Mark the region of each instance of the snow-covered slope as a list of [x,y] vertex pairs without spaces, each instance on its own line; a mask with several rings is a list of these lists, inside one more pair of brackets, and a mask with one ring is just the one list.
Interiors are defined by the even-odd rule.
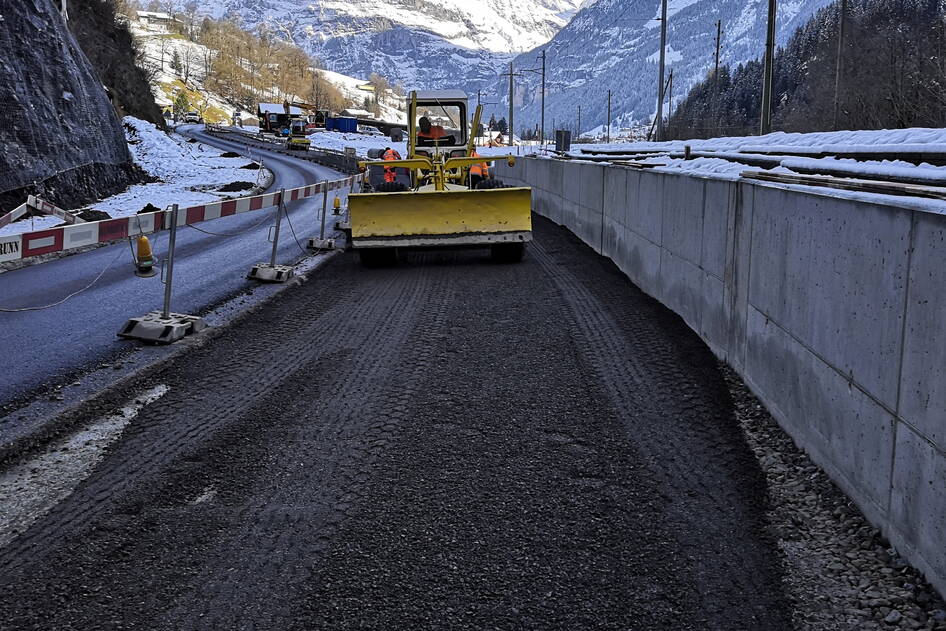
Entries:
[[472,76],[484,79],[494,75],[497,61],[545,43],[566,24],[582,4],[582,0],[406,0],[398,2],[386,0],[268,0],[204,0],[200,9],[216,17],[236,14],[245,28],[266,28],[291,41],[324,61],[328,69],[352,76],[365,76],[377,72],[408,87],[456,87]]
[[[586,6],[548,44],[515,58],[517,68],[535,67],[538,53],[546,49],[548,57],[548,82],[546,128],[551,129],[554,120],[561,127],[575,127],[578,106],[582,106],[582,130],[586,131],[606,123],[607,91],[612,89],[612,122],[616,126],[652,120],[656,104],[660,25],[660,0],[599,0]],[[674,70],[673,97],[683,97],[693,83],[705,77],[714,62],[717,19],[723,22],[722,63],[737,63],[759,57],[764,51],[767,4],[766,0],[669,0],[667,71]],[[777,34],[779,45],[784,44],[794,31],[831,0],[792,0],[779,3]],[[517,114],[516,127],[531,126],[539,120],[538,83],[534,74],[526,74],[521,80],[516,102],[525,108]],[[492,85],[495,101],[505,97],[506,85]],[[504,105],[497,105],[495,110],[500,113]]]
[[[242,119],[255,116],[255,109],[244,110],[205,87],[205,82],[210,65],[218,52],[178,35],[170,33],[164,28],[152,26],[135,21],[130,23],[130,27],[144,53],[144,63],[150,68],[152,79],[152,88],[157,104],[164,109],[170,107],[179,91],[186,90],[192,108],[202,111],[207,122],[222,123],[231,121],[235,112],[239,113]],[[337,87],[351,106],[360,107],[366,96],[374,96],[373,92],[363,89],[367,84],[367,80],[325,70],[321,74],[325,79]],[[403,100],[388,92],[380,106],[382,120],[399,121],[404,117]],[[175,54],[180,62],[178,70],[172,67]]]

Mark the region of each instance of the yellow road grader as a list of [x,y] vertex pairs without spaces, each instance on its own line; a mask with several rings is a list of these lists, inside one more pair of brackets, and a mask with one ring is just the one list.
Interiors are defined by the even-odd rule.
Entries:
[[351,247],[359,252],[363,264],[372,266],[396,264],[399,248],[490,247],[493,260],[516,263],[522,259],[526,242],[531,241],[531,189],[506,187],[494,179],[486,178],[476,183],[470,172],[485,164],[505,159],[512,167],[515,162],[514,156],[494,157],[475,157],[474,135],[479,126],[482,108],[477,106],[472,126],[468,127],[467,95],[459,90],[411,91],[408,101],[408,154],[404,159],[366,161],[359,164],[363,170],[374,167],[409,171],[409,182],[388,182],[373,189],[370,184],[364,183],[360,192],[349,195]]

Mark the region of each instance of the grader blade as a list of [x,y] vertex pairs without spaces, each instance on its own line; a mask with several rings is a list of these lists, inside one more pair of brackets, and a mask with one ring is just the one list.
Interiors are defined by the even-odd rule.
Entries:
[[356,248],[409,247],[460,245],[486,245],[506,243],[524,243],[531,240],[531,188],[500,188],[492,189],[353,194],[348,198],[352,235],[352,246]]

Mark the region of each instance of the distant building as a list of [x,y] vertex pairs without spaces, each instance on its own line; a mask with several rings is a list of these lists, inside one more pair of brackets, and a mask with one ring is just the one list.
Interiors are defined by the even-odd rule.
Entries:
[[373,119],[376,117],[372,113],[363,109],[349,108],[351,109],[346,109],[341,112],[341,116],[345,117],[356,118],[366,118]]
[[171,15],[167,13],[142,11],[137,11],[137,18],[139,22],[152,26],[167,26],[173,23],[180,23],[182,22]]

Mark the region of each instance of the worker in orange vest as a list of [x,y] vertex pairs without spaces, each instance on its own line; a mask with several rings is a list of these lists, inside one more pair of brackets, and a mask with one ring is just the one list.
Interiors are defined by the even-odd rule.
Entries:
[[436,125],[432,125],[428,117],[424,116],[419,119],[419,129],[417,133],[419,139],[437,139],[445,137],[447,135],[445,130],[442,126]]
[[[471,188],[476,188],[477,184],[483,180],[489,178],[489,173],[488,164],[484,162],[473,164],[470,168],[470,184]],[[480,157],[478,153],[474,150],[472,157]]]
[[[393,160],[399,160],[402,158],[394,148],[386,147],[382,155],[382,159],[386,161]],[[386,183],[391,182],[395,182],[397,178],[396,169],[395,167],[384,167],[384,180]]]

